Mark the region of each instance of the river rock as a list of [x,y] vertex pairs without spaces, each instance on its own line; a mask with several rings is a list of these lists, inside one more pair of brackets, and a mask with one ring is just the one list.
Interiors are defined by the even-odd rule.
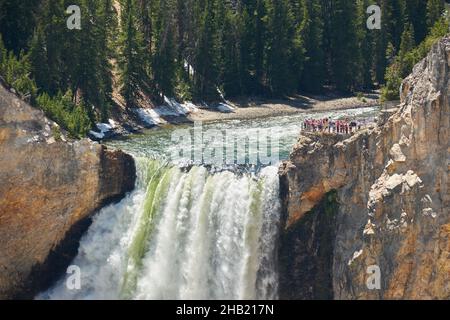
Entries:
[[[395,113],[372,129],[364,130],[345,140],[341,137],[310,134],[301,136],[288,161],[280,167],[284,208],[285,226],[281,242],[281,297],[291,299],[450,299],[450,138],[449,79],[450,55],[450,38],[445,38],[434,46],[428,56],[415,67],[412,74],[403,82],[401,89],[401,102]],[[372,279],[374,269],[380,285],[367,285]],[[331,216],[327,209],[334,208]]]
[[11,298],[30,298],[57,277],[57,272],[65,272],[64,268],[76,252],[79,237],[89,224],[88,220],[95,211],[107,203],[122,197],[134,188],[136,174],[134,161],[132,157],[120,151],[111,151],[99,144],[86,139],[78,141],[71,140],[53,130],[58,126],[45,117],[42,111],[34,108],[22,101],[14,94],[0,87],[0,274],[0,299]]

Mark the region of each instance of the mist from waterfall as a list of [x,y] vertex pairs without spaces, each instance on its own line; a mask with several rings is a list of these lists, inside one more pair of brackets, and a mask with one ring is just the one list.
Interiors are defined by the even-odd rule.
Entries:
[[[81,241],[77,256],[71,264],[78,267],[81,275],[80,290],[70,290],[67,284],[74,275],[66,274],[49,291],[39,294],[38,299],[274,299],[278,296],[277,253],[280,213],[278,166],[237,166],[207,167],[202,163],[192,163],[186,168],[168,160],[181,146],[172,140],[174,129],[184,129],[187,136],[196,134],[195,126],[155,129],[147,133],[108,142],[109,147],[124,149],[136,158],[138,178],[135,190],[118,204],[108,206],[95,215],[92,225]],[[270,132],[272,140],[279,143],[279,159],[287,158],[307,117],[363,119],[377,115],[377,108],[365,108],[259,119],[227,121],[203,124],[204,132],[231,132],[240,140],[247,139],[255,129]]]
[[81,242],[79,252],[72,264],[79,267],[81,272],[81,290],[69,290],[66,285],[67,277],[63,278],[50,290],[38,298],[66,299],[277,299],[276,247],[280,216],[279,185],[277,167],[266,167],[257,174],[238,174],[227,171],[211,174],[204,167],[198,166],[185,170],[153,160],[137,158],[138,178],[136,190],[120,203],[104,208],[94,219],[93,224]]

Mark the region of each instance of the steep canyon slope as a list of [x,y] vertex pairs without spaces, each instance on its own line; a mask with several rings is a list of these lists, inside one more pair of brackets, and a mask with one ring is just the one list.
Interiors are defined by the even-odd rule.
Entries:
[[[413,73],[403,82],[401,90],[401,103],[395,113],[384,121],[345,140],[338,136],[302,135],[288,160],[280,168],[286,224],[281,245],[281,297],[291,299],[450,299],[450,138],[449,79],[450,57],[450,38],[446,37],[436,44],[426,58],[415,67]],[[380,276],[380,287],[369,289],[367,281],[377,284],[372,272]]]
[[97,209],[109,201],[119,198],[134,188],[135,174],[135,166],[132,157],[119,151],[109,151],[104,147],[87,139],[79,141],[67,141],[59,132],[55,124],[44,116],[43,112],[31,107],[0,85],[0,274],[0,299],[11,298],[30,298],[40,288],[48,284],[65,263],[70,262],[70,256],[76,253],[78,238],[89,223],[86,219]]

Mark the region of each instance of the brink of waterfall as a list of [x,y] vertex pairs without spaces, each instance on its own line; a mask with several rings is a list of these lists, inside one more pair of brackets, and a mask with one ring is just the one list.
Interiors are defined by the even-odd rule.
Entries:
[[96,217],[89,231],[81,242],[78,257],[71,263],[80,269],[82,286],[80,290],[69,290],[66,276],[46,293],[41,294],[40,298],[62,299],[276,299],[278,290],[275,249],[280,219],[279,182],[276,167],[265,167],[260,173],[239,175],[228,171],[212,174],[203,167],[193,167],[188,171],[153,160],[138,158],[138,180],[136,190],[121,202],[103,209]]

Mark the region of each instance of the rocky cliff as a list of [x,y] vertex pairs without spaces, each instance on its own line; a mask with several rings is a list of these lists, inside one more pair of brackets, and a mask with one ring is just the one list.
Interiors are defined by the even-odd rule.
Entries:
[[287,162],[280,169],[286,223],[281,245],[281,297],[291,299],[450,299],[450,138],[449,79],[450,55],[450,38],[445,38],[433,47],[427,58],[415,66],[413,73],[404,81],[401,90],[401,103],[395,113],[386,120],[345,140],[338,136],[302,135]]
[[135,168],[132,157],[119,151],[110,151],[98,144],[88,140],[74,141],[67,141],[57,128],[56,124],[48,120],[42,112],[28,105],[0,85],[0,276],[0,299],[16,297],[23,298],[32,297],[35,291],[48,284],[70,259],[77,249],[78,239],[89,223],[88,218],[99,208],[108,202],[121,197],[134,188]]

